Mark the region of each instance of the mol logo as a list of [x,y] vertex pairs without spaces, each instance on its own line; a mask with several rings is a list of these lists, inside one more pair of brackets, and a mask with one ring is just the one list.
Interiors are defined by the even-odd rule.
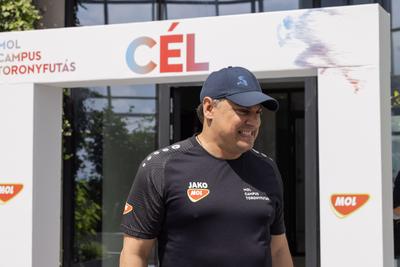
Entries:
[[331,197],[331,204],[334,210],[336,215],[341,218],[343,218],[349,215],[360,208],[361,207],[369,200],[369,194],[333,194]]
[[22,190],[23,186],[22,184],[0,184],[0,204],[5,203],[12,199],[13,198]]
[[126,203],[124,207],[123,215],[125,215],[129,213],[133,210],[133,206],[128,203]]
[[210,192],[207,183],[203,182],[190,182],[188,188],[187,193],[188,197],[192,202],[196,202],[201,200],[208,196]]
[[[159,43],[158,51],[159,55],[159,69],[160,73],[183,72],[185,66],[185,71],[189,72],[198,71],[205,71],[209,70],[209,62],[195,62],[195,33],[190,33],[185,35],[181,34],[176,34],[160,35],[159,41],[147,36],[143,36],[136,39],[131,42],[126,51],[125,57],[128,67],[134,72],[140,74],[145,74],[154,70],[158,64],[152,60],[150,60],[145,64],[139,65],[135,57],[138,48],[144,46],[150,49],[155,49],[155,46]],[[179,22],[173,22],[167,32],[172,32],[178,26]],[[186,51],[186,58],[182,60],[182,48],[176,48],[177,45],[183,47]],[[170,63],[169,60],[173,58],[181,63]],[[170,46],[174,45],[175,48],[171,48]]]

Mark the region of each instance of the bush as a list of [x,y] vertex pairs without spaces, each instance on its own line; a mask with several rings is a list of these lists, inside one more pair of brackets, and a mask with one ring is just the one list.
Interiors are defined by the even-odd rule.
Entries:
[[9,31],[18,31],[29,30],[34,29],[35,24],[41,17],[38,10],[32,4],[30,0],[0,0],[0,32]]

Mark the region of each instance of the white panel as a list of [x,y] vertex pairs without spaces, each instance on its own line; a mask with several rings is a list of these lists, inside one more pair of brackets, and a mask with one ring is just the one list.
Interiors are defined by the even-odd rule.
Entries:
[[23,184],[23,190],[9,201],[0,205],[0,245],[1,257],[0,266],[25,267],[32,266],[32,185],[33,125],[33,85],[29,84],[20,84],[16,85],[9,85],[0,87],[0,121],[1,125],[0,138],[0,184]]
[[[321,266],[383,266],[382,213],[382,195],[381,184],[382,178],[381,129],[381,113],[379,83],[379,69],[370,67],[361,67],[348,69],[330,69],[319,72],[318,82],[319,154],[320,186],[320,216],[321,238]],[[330,199],[333,194],[370,194],[370,199],[365,205],[346,217],[341,218],[336,215],[331,204]],[[347,83],[343,76],[343,71],[347,72],[354,80],[358,80],[358,87]],[[374,257],[365,257],[365,255],[374,255]]]

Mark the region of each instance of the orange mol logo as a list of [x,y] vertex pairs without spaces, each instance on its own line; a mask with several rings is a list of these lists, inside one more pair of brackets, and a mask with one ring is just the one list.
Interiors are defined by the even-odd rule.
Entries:
[[188,197],[192,202],[196,202],[201,200],[208,196],[210,192],[207,183],[203,182],[190,182],[189,185],[187,192]]
[[0,184],[0,204],[5,203],[12,199],[14,197],[22,190],[23,186],[23,184]]
[[334,209],[335,213],[338,217],[343,218],[349,215],[360,208],[361,207],[369,200],[369,194],[333,194],[331,197],[331,204]]
[[133,210],[133,206],[127,203],[126,203],[124,207],[123,215],[127,214]]

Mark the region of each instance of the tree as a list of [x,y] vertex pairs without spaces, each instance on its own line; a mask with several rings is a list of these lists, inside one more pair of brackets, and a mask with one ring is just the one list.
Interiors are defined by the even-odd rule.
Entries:
[[0,32],[9,31],[18,31],[29,30],[34,29],[35,24],[41,17],[38,10],[36,8],[31,2],[30,0],[0,0]]

